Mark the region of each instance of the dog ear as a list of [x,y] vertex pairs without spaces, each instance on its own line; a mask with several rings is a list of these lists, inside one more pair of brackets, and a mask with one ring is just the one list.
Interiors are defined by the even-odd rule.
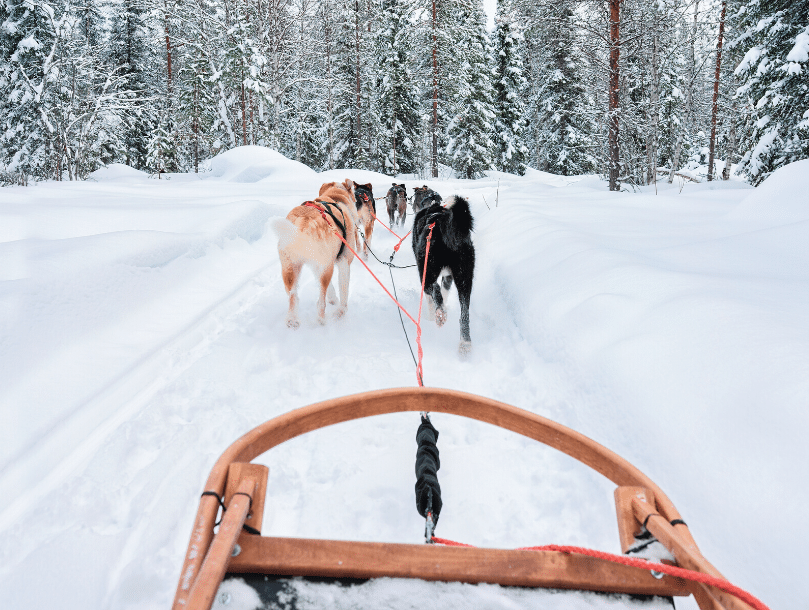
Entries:
[[364,184],[364,188],[370,191],[372,191],[372,185],[373,184],[369,183],[365,185]]
[[349,179],[346,179],[343,183],[344,187],[350,192],[353,193],[356,185],[356,183]]

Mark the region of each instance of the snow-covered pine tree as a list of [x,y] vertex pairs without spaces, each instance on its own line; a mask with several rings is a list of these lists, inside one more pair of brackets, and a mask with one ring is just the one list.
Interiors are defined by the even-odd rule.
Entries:
[[116,4],[111,4],[110,31],[108,44],[109,54],[105,63],[121,77],[117,87],[122,96],[129,100],[129,110],[123,117],[116,130],[121,143],[117,159],[130,166],[142,170],[147,168],[148,143],[157,120],[153,105],[149,100],[151,92],[149,72],[158,59],[150,45],[146,8],[140,0],[121,0]]
[[217,118],[215,94],[210,85],[212,78],[210,64],[200,47],[187,53],[182,67],[179,71],[177,80],[179,129],[185,143],[186,155],[191,161],[195,172],[199,172],[199,162],[210,155],[211,143],[211,128]]
[[392,175],[400,173],[415,173],[417,169],[421,124],[419,114],[418,100],[420,96],[417,83],[412,74],[412,47],[414,40],[408,18],[412,10],[412,3],[407,0],[383,0],[379,39],[379,67],[377,75],[377,90],[380,121],[379,148],[382,171]]
[[531,131],[534,144],[536,168],[565,176],[598,171],[596,129],[594,121],[594,109],[586,87],[578,51],[581,47],[577,44],[573,9],[569,0],[563,0],[536,14],[531,27],[526,34],[532,49],[532,89],[529,94],[532,111]]
[[120,70],[110,69],[106,61],[108,51],[104,43],[104,18],[96,0],[88,0],[80,6],[72,8],[71,28],[66,33],[57,64],[60,75],[60,103],[51,110],[49,120],[60,142],[59,178],[63,174],[72,179],[83,179],[100,165],[114,161],[122,148],[117,129],[130,103],[120,91]]
[[747,50],[736,70],[742,81],[738,94],[750,102],[744,106],[753,124],[752,139],[744,144],[744,155],[741,161],[742,169],[752,183],[757,185],[778,168],[791,162],[809,157],[809,0],[749,0],[731,17],[741,35],[735,44]]
[[177,127],[174,117],[174,109],[166,105],[161,112],[148,144],[147,167],[160,178],[164,172],[177,172],[179,168],[178,157]]
[[[280,102],[278,116],[283,118],[280,122],[281,127],[280,152],[286,156],[314,168],[323,168],[327,157],[322,136],[321,122],[328,111],[327,91],[324,85],[326,71],[325,64],[326,51],[331,27],[328,20],[323,20],[323,11],[328,12],[330,3],[313,0],[297,0],[292,11],[294,26],[288,49],[289,59],[284,62],[289,64],[284,80],[289,83]],[[269,65],[275,65],[276,61],[268,61]]]
[[373,54],[372,36],[367,33],[370,20],[366,4],[357,0],[337,0],[335,10],[337,27],[335,32],[334,51],[331,76],[333,101],[332,109],[333,123],[333,154],[336,167],[348,167],[370,169],[373,164],[371,159],[373,140],[374,118],[370,112],[369,89],[375,85],[374,75],[370,71],[370,58]]
[[480,176],[483,171],[495,168],[496,147],[493,137],[495,127],[494,92],[491,67],[488,60],[489,56],[485,17],[480,0],[459,0],[457,7],[455,47],[457,55],[456,70],[446,76],[445,86],[449,86],[453,96],[450,102],[451,116],[448,125],[448,138],[446,154],[454,170],[469,179]]
[[527,85],[521,45],[523,37],[516,21],[514,12],[501,1],[497,8],[493,46],[494,83],[495,95],[494,101],[496,117],[494,137],[498,150],[496,166],[501,171],[521,175],[525,173],[529,152],[524,140],[527,135],[526,106],[523,98]]
[[418,29],[414,34],[418,40],[418,47],[422,50],[417,59],[417,69],[422,97],[420,106],[422,115],[421,167],[427,167],[427,173],[434,178],[439,175],[439,163],[449,162],[445,155],[447,136],[447,121],[450,116],[449,102],[452,97],[451,87],[456,70],[455,64],[459,57],[455,35],[456,13],[456,0],[418,0],[417,9],[421,16]]
[[[249,89],[248,84],[251,80],[251,67],[253,55],[252,40],[250,36],[248,16],[245,10],[246,6],[236,2],[231,8],[230,15],[231,22],[226,35],[226,45],[223,61],[223,79],[227,88],[231,93],[232,107],[231,116],[235,127],[236,145],[248,145],[252,140],[249,136],[253,136],[249,107]],[[277,144],[277,138],[272,136],[269,145]]]
[[27,0],[6,0],[5,5],[5,18],[0,27],[0,48],[4,53],[0,66],[0,162],[3,166],[4,180],[27,185],[28,180],[59,176],[61,170],[62,150],[64,146],[49,118],[63,101],[58,63],[65,40],[69,35],[74,19],[69,10],[70,6],[56,5],[43,1],[32,3]]

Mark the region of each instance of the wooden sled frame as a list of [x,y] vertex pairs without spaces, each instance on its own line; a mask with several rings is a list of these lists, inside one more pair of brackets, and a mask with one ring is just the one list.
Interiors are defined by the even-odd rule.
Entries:
[[[175,596],[173,609],[209,610],[226,572],[364,579],[384,576],[435,580],[668,596],[693,595],[701,610],[751,610],[749,605],[718,589],[668,576],[656,579],[651,572],[598,559],[553,551],[530,551],[449,547],[433,545],[354,542],[266,537],[246,532],[244,525],[260,531],[269,468],[248,462],[279,444],[306,433],[338,423],[378,415],[412,411],[438,412],[467,417],[516,432],[571,456],[614,482],[619,535],[624,553],[645,521],[647,529],[669,550],[679,566],[722,578],[721,574],[704,559],[676,508],[659,487],[626,460],[585,436],[545,418],[499,402],[463,392],[431,388],[404,388],[369,392],[325,401],[284,414],[255,428],[233,443],[214,464],[201,498]],[[220,496],[228,508],[215,535],[214,531]]]

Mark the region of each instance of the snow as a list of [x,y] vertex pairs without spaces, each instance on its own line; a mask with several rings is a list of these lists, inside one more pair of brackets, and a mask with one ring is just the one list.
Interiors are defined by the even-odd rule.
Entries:
[[809,28],[808,28],[796,36],[794,46],[786,57],[787,60],[793,62],[804,62],[809,60]]
[[[269,418],[321,400],[374,389],[416,385],[414,368],[395,307],[360,263],[353,263],[347,315],[320,327],[315,320],[316,281],[307,271],[300,292],[301,329],[284,327],[287,306],[271,221],[317,193],[320,182],[347,178],[375,184],[380,197],[395,179],[352,169],[319,174],[266,149],[245,146],[214,158],[201,174],[150,176],[117,165],[97,171],[89,181],[0,189],[0,400],[4,425],[0,434],[0,590],[4,609],[156,609],[170,606],[204,480],[215,459],[239,436]],[[809,160],[778,169],[755,190],[741,182],[667,185],[634,193],[610,193],[596,177],[563,177],[532,171],[522,178],[496,172],[480,180],[427,181],[446,198],[455,192],[469,198],[476,220],[477,270],[470,314],[474,353],[460,360],[457,298],[452,290],[446,326],[423,325],[425,383],[480,394],[538,413],[584,433],[631,461],[664,489],[686,519],[705,556],[731,581],[781,610],[804,607],[809,466],[809,376],[809,205]],[[611,483],[570,459],[504,430],[437,413],[444,508],[435,534],[479,546],[508,548],[557,542],[619,552]],[[413,498],[416,413],[343,423],[290,441],[259,458],[271,468],[264,534],[417,543],[424,532]],[[418,309],[418,274],[411,268],[395,274],[398,296],[411,313]],[[398,239],[378,226],[372,244],[380,258],[388,256]],[[404,246],[394,262],[412,265],[413,253]],[[370,267],[390,286],[388,271],[371,258]],[[381,583],[385,594],[414,583]],[[691,599],[676,599],[677,610],[696,607]]]

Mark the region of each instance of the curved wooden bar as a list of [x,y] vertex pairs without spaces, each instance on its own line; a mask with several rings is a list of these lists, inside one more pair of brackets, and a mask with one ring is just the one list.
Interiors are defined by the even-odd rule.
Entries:
[[[640,486],[654,491],[655,510],[669,522],[682,518],[671,501],[655,483],[625,459],[585,436],[546,418],[497,401],[458,391],[422,387],[373,391],[325,401],[289,412],[264,423],[241,437],[226,450],[215,464],[208,478],[205,489],[223,495],[229,466],[234,462],[248,462],[279,444],[306,433],[335,424],[372,416],[411,411],[418,412],[424,411],[462,416],[494,425],[533,439],[567,454],[598,472],[619,486]],[[174,603],[174,609],[185,608],[189,594],[211,541],[218,505],[215,498],[202,496]],[[686,543],[697,548],[686,527],[678,525],[678,532]]]

